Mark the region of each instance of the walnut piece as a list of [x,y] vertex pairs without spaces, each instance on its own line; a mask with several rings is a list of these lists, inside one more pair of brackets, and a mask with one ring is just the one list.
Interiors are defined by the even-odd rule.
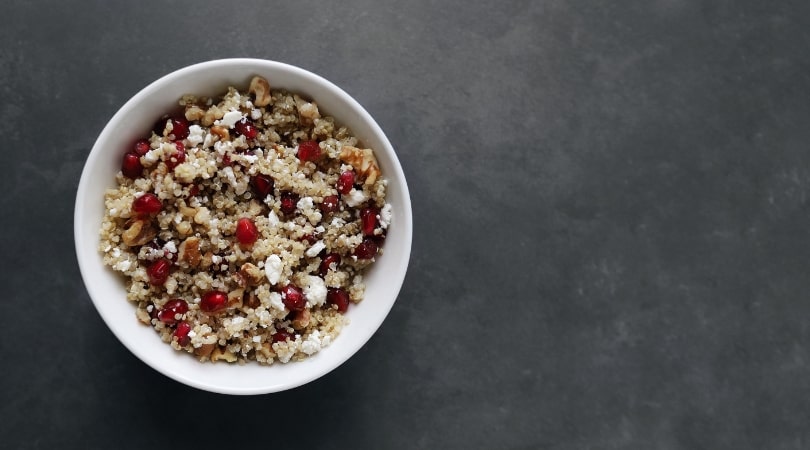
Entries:
[[151,241],[157,234],[157,230],[149,221],[141,219],[135,219],[122,234],[122,240],[126,246],[138,246],[143,245]]
[[226,141],[230,140],[229,130],[223,126],[218,125],[210,127],[210,132],[215,135],[219,137],[221,141]]
[[240,287],[257,286],[264,278],[264,272],[253,264],[249,263],[243,264],[238,272],[234,274],[234,279]]
[[340,160],[353,166],[355,170],[361,177],[365,178],[364,185],[372,185],[381,173],[375,157],[371,149],[361,149],[348,145],[344,145],[339,155]]
[[216,348],[216,344],[212,343],[210,344],[203,344],[199,347],[194,349],[194,355],[204,358],[209,357],[214,349]]
[[308,326],[310,321],[311,315],[308,309],[303,309],[303,310],[296,312],[291,322],[292,327],[296,330],[303,330]]
[[178,257],[180,261],[185,261],[191,267],[196,267],[200,264],[202,257],[199,250],[199,245],[200,241],[198,237],[192,236],[183,241],[178,248]]
[[272,101],[269,84],[266,79],[255,75],[251,81],[249,87],[249,93],[254,95],[254,105],[260,107],[266,106]]
[[230,363],[236,362],[237,358],[233,353],[224,348],[218,346],[211,352],[211,361],[214,362],[219,360],[223,360]]

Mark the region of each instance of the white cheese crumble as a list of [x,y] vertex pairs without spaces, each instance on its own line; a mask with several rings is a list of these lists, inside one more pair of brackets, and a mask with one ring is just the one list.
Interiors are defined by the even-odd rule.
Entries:
[[283,268],[282,262],[278,255],[269,255],[266,260],[264,269],[268,280],[272,285],[276,285],[280,278]]
[[307,196],[302,198],[297,202],[297,208],[303,211],[305,211],[313,208],[314,204],[312,197]]
[[224,114],[222,119],[215,122],[215,125],[219,125],[226,126],[229,128],[233,128],[234,125],[241,120],[245,116],[241,112],[236,110],[232,110]]
[[307,355],[311,355],[321,350],[321,344],[320,333],[318,330],[314,330],[301,344],[301,351],[307,354]]
[[305,252],[306,256],[310,257],[314,257],[318,255],[322,250],[326,248],[326,246],[322,240],[319,240],[314,244]]
[[122,260],[113,265],[113,269],[119,271],[123,272],[128,270],[131,266],[131,262],[128,260]]
[[285,307],[282,300],[281,294],[277,292],[271,292],[269,295],[270,306],[275,309],[279,311],[284,311]]
[[368,199],[365,194],[362,190],[358,190],[353,188],[345,198],[346,204],[351,207],[355,207],[361,204]]
[[271,227],[275,227],[279,225],[280,221],[278,217],[275,212],[272,209],[268,215],[268,220],[269,224]]
[[251,112],[251,119],[256,120],[257,120],[261,119],[262,115],[261,111],[258,109],[253,109]]
[[325,285],[324,280],[317,276],[307,276],[307,286],[304,287],[303,291],[307,299],[309,304],[319,306],[324,304],[327,296],[327,289]]
[[391,222],[392,216],[392,207],[390,203],[386,203],[381,210],[379,216],[379,222],[382,229],[387,229]]
[[187,138],[191,146],[195,146],[203,142],[204,138],[204,133],[202,128],[198,125],[191,125],[189,128],[189,134]]
[[177,253],[177,249],[176,245],[174,241],[167,241],[163,248],[171,253]]

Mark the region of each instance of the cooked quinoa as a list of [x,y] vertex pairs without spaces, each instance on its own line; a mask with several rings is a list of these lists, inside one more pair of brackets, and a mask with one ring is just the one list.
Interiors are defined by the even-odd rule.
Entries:
[[126,278],[127,299],[136,306],[136,318],[155,329],[163,341],[204,361],[244,362],[254,360],[262,364],[304,359],[332,343],[347,322],[343,315],[350,303],[360,303],[364,295],[363,273],[379,255],[391,218],[391,206],[385,202],[386,185],[372,150],[361,147],[356,137],[330,117],[321,115],[316,103],[284,90],[271,89],[267,80],[255,76],[245,92],[232,87],[220,99],[183,95],[177,113],[159,119],[150,137],[139,141],[123,156],[122,169],[116,176],[117,187],[106,192],[100,244],[104,262]]

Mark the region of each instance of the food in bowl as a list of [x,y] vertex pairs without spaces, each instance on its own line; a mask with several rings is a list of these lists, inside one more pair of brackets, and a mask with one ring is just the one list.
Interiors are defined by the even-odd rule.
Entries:
[[254,76],[246,92],[230,87],[220,99],[185,95],[179,101],[181,111],[159,118],[150,137],[138,140],[122,154],[121,171],[116,175],[117,187],[107,190],[99,246],[105,264],[126,277],[127,299],[136,305],[136,317],[156,330],[163,341],[202,360],[241,363],[254,360],[261,364],[305,359],[331,343],[346,323],[343,312],[364,298],[363,274],[380,254],[391,219],[391,205],[386,202],[386,184],[372,149],[363,148],[349,130],[319,112],[317,103],[282,89],[272,89],[267,79]]

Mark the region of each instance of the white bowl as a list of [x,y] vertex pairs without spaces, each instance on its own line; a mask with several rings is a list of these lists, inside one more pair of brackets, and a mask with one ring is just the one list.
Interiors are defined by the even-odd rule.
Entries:
[[[140,91],[115,114],[100,134],[85,163],[77,193],[74,217],[75,244],[81,274],[96,309],[117,338],[136,356],[158,371],[182,383],[205,390],[229,394],[258,394],[286,390],[314,380],[333,370],[359,350],[380,326],[394,304],[404,279],[409,261],[412,237],[411,205],[406,180],[393,148],[376,122],[352,97],[330,82],[308,71],[282,63],[253,59],[223,59],[196,64],[166,75]],[[243,365],[201,363],[187,353],[176,351],[161,341],[155,330],[136,321],[134,305],[126,300],[124,280],[103,264],[98,247],[100,226],[104,212],[104,191],[115,186],[115,176],[126,148],[149,131],[157,118],[176,108],[179,97],[188,93],[211,96],[222,95],[230,84],[245,90],[254,74],[264,76],[274,88],[282,88],[308,96],[316,101],[322,111],[335,117],[337,122],[349,127],[365,146],[373,148],[384,177],[390,182],[387,197],[393,208],[393,221],[387,235],[384,254],[379,256],[365,278],[367,284],[365,300],[346,312],[350,322],[331,345],[304,361],[262,366],[254,362]]]

